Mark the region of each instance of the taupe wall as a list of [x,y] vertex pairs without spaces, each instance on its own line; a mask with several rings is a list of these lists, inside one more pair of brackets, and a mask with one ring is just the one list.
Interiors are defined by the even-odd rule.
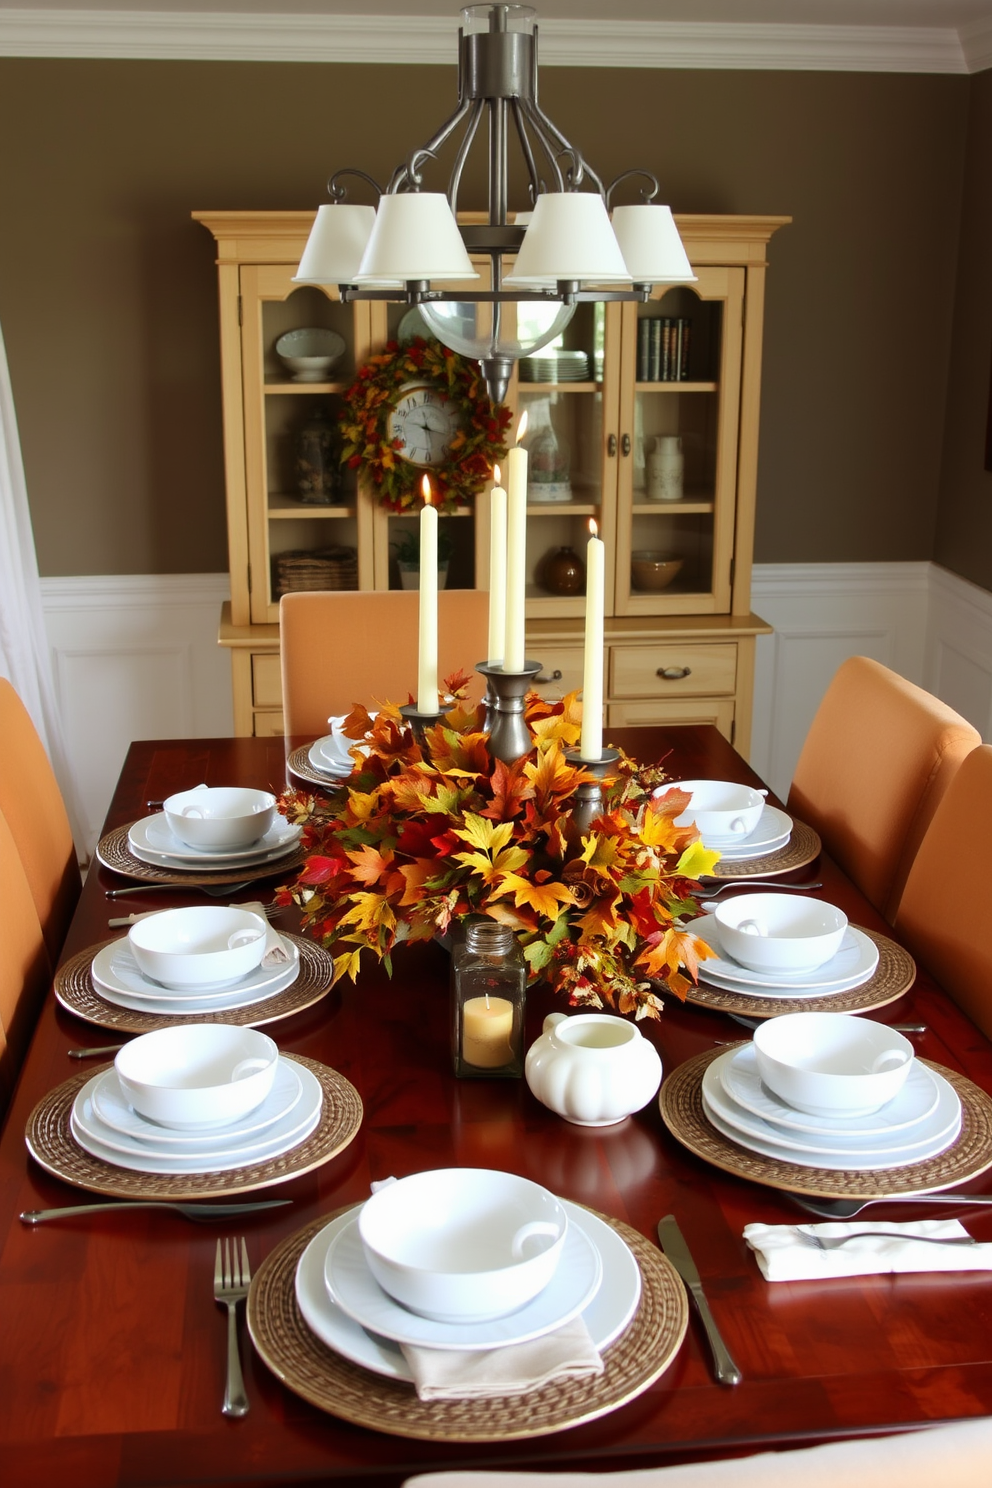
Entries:
[[990,402],[990,364],[992,360],[992,112],[992,72],[985,72],[972,79],[957,299],[945,431],[945,443],[934,552],[935,560],[983,587],[992,590],[992,474],[984,469],[986,431]]
[[[209,235],[188,219],[191,209],[305,207],[318,204],[330,168],[352,162],[386,177],[406,145],[427,135],[452,104],[453,68],[0,60],[0,314],[15,392],[41,569],[44,575],[217,571],[226,567],[214,273]],[[976,200],[992,143],[992,93],[985,78],[816,73],[544,70],[541,102],[607,178],[635,162],[655,168],[676,211],[791,213],[796,220],[771,242],[757,547],[758,561],[909,560],[940,556],[954,568],[975,561],[969,525],[984,532],[977,507],[988,477],[976,477],[953,554],[934,539],[970,94],[985,144],[969,157],[970,209],[989,236],[989,203]],[[990,337],[988,277],[981,284],[984,400]],[[460,204],[483,206],[477,180]],[[978,283],[979,257],[961,261]],[[950,464],[942,500],[958,479]]]

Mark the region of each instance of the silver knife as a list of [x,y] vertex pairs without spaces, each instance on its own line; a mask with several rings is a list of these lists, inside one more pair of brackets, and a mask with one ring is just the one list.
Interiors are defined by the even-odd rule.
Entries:
[[697,1268],[674,1216],[668,1214],[658,1222],[658,1235],[662,1250],[674,1266],[689,1290],[708,1338],[713,1357],[715,1377],[720,1384],[736,1385],[742,1381],[743,1375],[729,1353],[712,1315],[702,1287]]

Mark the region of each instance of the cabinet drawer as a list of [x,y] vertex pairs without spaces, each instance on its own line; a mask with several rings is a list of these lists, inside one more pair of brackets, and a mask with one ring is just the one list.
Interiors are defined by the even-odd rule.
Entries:
[[[611,649],[611,696],[618,698],[642,698],[661,699],[733,693],[736,687],[737,646],[734,642],[717,644],[672,642],[668,644],[644,646],[614,645]],[[669,670],[673,675],[665,677],[658,673]]]
[[565,644],[551,647],[544,644],[527,642],[527,656],[542,661],[542,670],[531,685],[544,699],[558,700],[571,692],[581,690],[583,679],[584,649],[582,644],[574,645]]
[[279,653],[270,653],[252,654],[252,695],[255,708],[280,708],[282,703],[281,684],[281,667]]
[[611,704],[608,708],[607,726],[616,728],[673,724],[709,724],[714,726],[733,744],[734,737],[735,699],[717,698],[688,699],[648,700],[629,703]]
[[253,716],[253,733],[255,737],[270,737],[283,735],[284,731],[283,715],[281,710],[255,712]]

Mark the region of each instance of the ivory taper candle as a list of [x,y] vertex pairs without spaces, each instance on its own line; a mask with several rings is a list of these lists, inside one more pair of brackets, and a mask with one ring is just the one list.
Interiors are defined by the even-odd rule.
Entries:
[[520,443],[526,431],[527,416],[524,412],[518,424],[516,445],[508,452],[507,489],[507,534],[505,642],[502,666],[505,672],[518,673],[523,670],[525,662],[526,509],[528,472],[528,454]]
[[494,468],[494,484],[490,498],[490,542],[488,666],[501,668],[504,659],[505,647],[507,550],[507,493],[500,483],[500,468],[497,464]]
[[438,691],[438,517],[436,509],[432,504],[432,494],[429,478],[425,475],[422,481],[423,506],[420,516],[420,564],[417,708],[420,713],[437,715],[439,702]]
[[596,761],[602,759],[602,736],[605,605],[605,545],[597,535],[597,523],[591,519],[589,525],[592,534],[588,542],[586,560],[586,593],[582,715],[580,753],[583,760]]

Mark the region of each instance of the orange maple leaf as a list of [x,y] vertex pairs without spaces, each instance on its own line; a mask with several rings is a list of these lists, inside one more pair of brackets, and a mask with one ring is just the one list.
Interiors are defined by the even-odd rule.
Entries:
[[352,875],[354,879],[368,887],[384,880],[389,876],[389,866],[393,859],[393,852],[388,848],[380,850],[366,844],[356,850],[347,851],[347,856],[353,865]]

